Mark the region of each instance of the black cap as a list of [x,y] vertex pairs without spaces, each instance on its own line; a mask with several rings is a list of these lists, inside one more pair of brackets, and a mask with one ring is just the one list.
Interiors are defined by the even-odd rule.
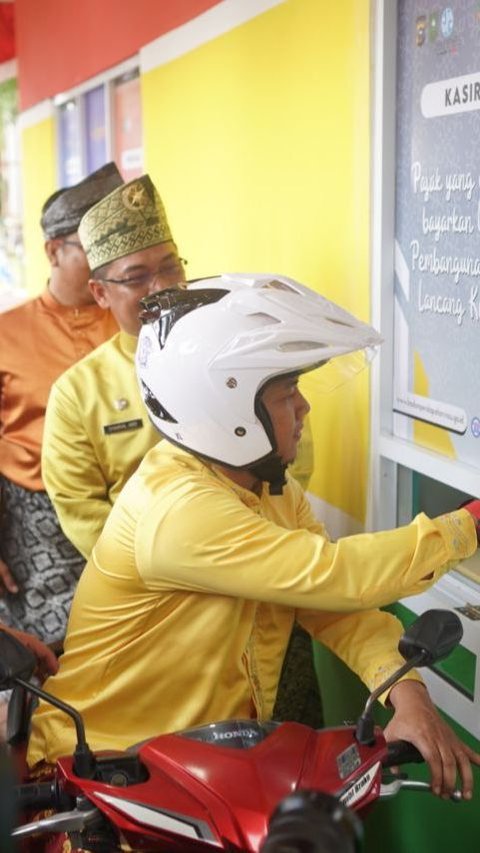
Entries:
[[46,237],[53,239],[77,231],[81,219],[88,210],[115,189],[124,183],[123,179],[114,162],[110,162],[89,175],[76,185],[58,190],[47,199],[42,208],[40,224]]

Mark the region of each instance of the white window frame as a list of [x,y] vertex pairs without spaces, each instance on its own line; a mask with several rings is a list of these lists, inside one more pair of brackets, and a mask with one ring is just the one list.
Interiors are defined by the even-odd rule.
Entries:
[[140,57],[138,54],[101,73],[84,81],[76,87],[56,95],[53,100],[57,120],[56,124],[58,160],[57,165],[57,184],[61,184],[61,152],[60,123],[58,119],[60,109],[69,102],[74,100],[78,102],[80,107],[80,121],[82,130],[81,137],[82,142],[81,151],[81,173],[83,178],[87,175],[85,136],[84,97],[88,92],[101,86],[104,86],[105,110],[105,131],[106,161],[113,159],[113,123],[114,119],[113,112],[113,89],[119,78],[136,71],[140,75]]

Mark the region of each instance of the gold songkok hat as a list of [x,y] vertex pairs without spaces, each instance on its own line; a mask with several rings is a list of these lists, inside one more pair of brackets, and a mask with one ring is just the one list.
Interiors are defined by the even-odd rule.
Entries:
[[46,237],[50,239],[55,239],[76,232],[80,222],[85,213],[105,196],[124,183],[123,179],[115,164],[110,162],[89,175],[83,180],[75,185],[58,190],[49,197],[42,207],[40,224]]
[[171,234],[163,204],[157,191],[148,175],[144,175],[116,189],[89,210],[82,219],[78,231],[91,270],[93,271],[120,258],[158,244],[172,240]]

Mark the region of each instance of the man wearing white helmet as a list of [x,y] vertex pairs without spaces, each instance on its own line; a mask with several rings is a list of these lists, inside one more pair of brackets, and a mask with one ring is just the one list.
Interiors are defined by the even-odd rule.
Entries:
[[[153,421],[166,440],[151,450],[121,493],[82,576],[73,605],[60,671],[45,687],[83,712],[89,742],[95,749],[123,748],[155,734],[228,718],[270,719],[287,642],[295,619],[342,658],[373,689],[403,662],[396,648],[403,628],[392,615],[373,609],[428,588],[457,560],[470,556],[477,547],[478,504],[430,521],[424,514],[400,530],[353,536],[331,543],[322,524],[315,520],[299,484],[285,471],[294,456],[309,405],[298,389],[298,375],[309,371],[322,388],[337,383],[341,371],[352,372],[351,354],[377,347],[381,340],[374,330],[300,284],[279,276],[233,275],[191,283],[188,290],[168,290],[145,299],[144,324],[136,354],[141,390]],[[396,711],[386,734],[414,742],[431,765],[433,789],[439,794],[452,791],[458,769],[466,798],[472,795],[471,761],[480,764],[480,757],[460,742],[439,717],[416,673],[393,687],[386,698]],[[51,760],[72,750],[74,736],[60,712],[42,703],[34,718],[28,761]]]

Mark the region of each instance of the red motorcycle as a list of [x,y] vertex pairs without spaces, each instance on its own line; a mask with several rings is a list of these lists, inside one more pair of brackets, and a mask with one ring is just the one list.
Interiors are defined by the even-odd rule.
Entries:
[[255,853],[350,853],[360,849],[361,817],[377,798],[391,796],[403,787],[429,789],[429,784],[400,778],[382,782],[382,771],[390,766],[422,759],[410,743],[386,743],[381,729],[374,725],[371,709],[376,698],[413,667],[428,665],[447,656],[463,637],[460,619],[450,611],[433,610],[422,615],[403,636],[398,646],[406,662],[396,673],[372,693],[357,724],[316,731],[302,724],[232,720],[151,738],[122,752],[92,752],[88,746],[80,713],[27,681],[33,666],[31,654],[6,633],[0,636],[0,690],[17,686],[66,711],[76,726],[77,745],[73,755],[59,759],[51,780],[16,786],[17,815],[39,808],[54,810],[51,816],[15,827],[10,836],[16,841],[42,838],[37,850],[53,850],[52,838],[67,834],[72,850],[99,853],[119,851],[164,851],[184,853],[209,849]]

